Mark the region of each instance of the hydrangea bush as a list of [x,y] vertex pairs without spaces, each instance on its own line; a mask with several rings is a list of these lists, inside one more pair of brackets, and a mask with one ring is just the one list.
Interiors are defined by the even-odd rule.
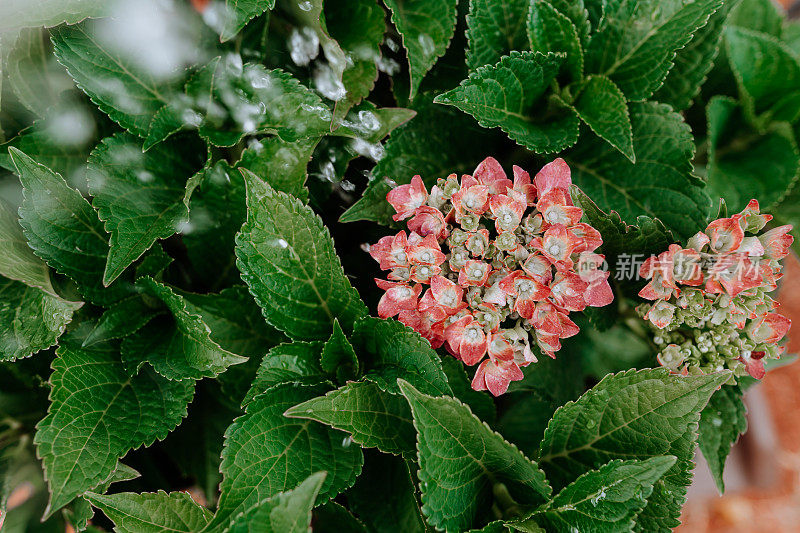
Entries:
[[800,217],[798,127],[800,116],[800,27],[768,0],[1,0],[0,5],[0,414],[0,522],[4,531],[353,532],[669,531],[679,525],[698,446],[721,492],[726,457],[746,425],[742,392],[794,357],[785,350],[791,323],[774,300]]

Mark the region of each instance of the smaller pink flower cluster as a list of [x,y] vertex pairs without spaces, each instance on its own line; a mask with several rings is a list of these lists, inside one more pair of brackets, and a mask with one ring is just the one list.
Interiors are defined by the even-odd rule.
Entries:
[[731,217],[718,219],[710,223],[704,232],[699,232],[689,240],[686,249],[674,243],[662,254],[650,258],[641,265],[639,274],[649,281],[638,295],[655,303],[640,305],[639,312],[653,325],[656,332],[654,340],[660,350],[658,361],[675,372],[711,372],[730,367],[738,376],[746,373],[759,379],[765,375],[763,359],[780,357],[785,348],[777,344],[788,331],[792,321],[774,311],[778,305],[767,293],[773,291],[782,275],[780,260],[786,256],[793,241],[788,224],[759,234],[773,216],[761,213],[757,200],[752,200],[743,211]]
[[568,316],[570,312],[609,304],[614,298],[607,280],[609,273],[601,268],[605,258],[593,252],[603,243],[598,231],[581,221],[582,209],[573,205],[568,190],[571,183],[570,168],[560,158],[545,166],[532,181],[528,173],[515,165],[511,181],[497,161],[490,157],[483,161],[470,176],[440,178],[429,194],[419,175],[413,177],[410,184],[397,186],[386,197],[395,210],[394,221],[407,220],[409,235],[404,231],[382,238],[368,250],[383,270],[389,270],[388,280],[375,280],[384,293],[377,309],[382,318],[395,317],[424,336],[435,349],[444,344],[450,353],[468,365],[479,364],[471,386],[499,395],[506,391],[510,382],[524,377],[520,368],[537,360],[530,343],[532,337],[540,351],[551,357],[561,348],[561,339],[575,335],[580,330]]

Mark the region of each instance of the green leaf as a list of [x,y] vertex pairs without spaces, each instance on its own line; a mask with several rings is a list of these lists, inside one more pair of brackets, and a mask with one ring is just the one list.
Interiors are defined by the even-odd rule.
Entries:
[[530,4],[530,8],[527,19],[527,32],[531,50],[544,53],[553,52],[559,52],[565,55],[563,67],[573,81],[580,81],[583,76],[583,50],[577,29],[570,19],[545,0],[532,0]]
[[0,32],[26,27],[55,26],[63,23],[74,24],[88,17],[100,17],[109,14],[110,4],[104,0],[5,0],[0,7]]
[[132,373],[138,372],[144,362],[149,362],[158,373],[170,380],[199,379],[203,377],[215,377],[232,365],[243,363],[246,359],[221,348],[211,337],[211,330],[196,309],[170,287],[148,278],[144,278],[137,283],[147,294],[161,300],[166,306],[174,318],[174,325],[161,320],[156,321],[145,327],[135,335],[128,337],[123,341],[122,350],[123,361]]
[[194,391],[193,381],[169,381],[146,369],[137,376],[131,377],[125,371],[117,353],[104,345],[88,348],[80,348],[62,343],[52,365],[50,407],[47,416],[39,422],[34,440],[38,455],[42,460],[51,495],[47,516],[67,504],[76,496],[99,485],[114,471],[118,460],[128,451],[164,438],[183,418]]
[[447,378],[448,383],[453,391],[453,396],[466,404],[477,417],[483,421],[491,425],[495,423],[497,415],[494,402],[490,396],[484,392],[474,390],[471,386],[471,382],[467,375],[464,364],[453,357],[443,357],[442,362],[443,370]]
[[169,493],[159,491],[154,493],[145,493],[139,494],[128,492],[106,495],[88,493],[86,497],[92,504],[103,512],[114,523],[116,533],[157,533],[168,531],[191,533],[201,530],[211,518],[212,513],[195,502],[188,493],[180,491]]
[[94,327],[83,342],[83,346],[89,346],[95,343],[125,337],[136,332],[140,329],[155,316],[160,313],[159,309],[152,307],[139,296],[132,296],[114,304],[102,314]]
[[539,462],[555,488],[564,487],[574,478],[613,459],[644,459],[657,455],[675,455],[679,460],[656,485],[647,505],[638,517],[637,528],[643,531],[667,531],[677,525],[694,464],[692,460],[697,437],[697,426],[701,411],[714,391],[731,377],[728,372],[688,377],[672,376],[662,368],[611,374],[576,401],[565,405],[556,412],[546,430],[540,448]]
[[631,121],[633,130],[633,147],[638,161],[635,165],[600,139],[584,136],[577,147],[564,155],[571,167],[575,183],[605,211],[615,210],[629,223],[642,215],[660,219],[678,238],[687,238],[705,226],[711,203],[702,181],[692,174],[692,161],[695,149],[690,129],[680,116],[665,105],[647,102],[630,104]]
[[800,168],[800,153],[791,127],[785,123],[775,123],[768,126],[766,130],[760,133],[754,130],[745,119],[741,108],[734,100],[716,95],[707,105],[709,156],[707,174],[709,191],[715,197],[724,198],[729,209],[733,212],[741,211],[752,198],[758,199],[763,209],[768,210],[782,199],[795,182]]
[[476,522],[487,523],[494,491],[502,484],[515,502],[523,508],[532,508],[550,499],[551,488],[538,466],[473,415],[467,406],[453,398],[443,397],[437,398],[423,394],[405,381],[398,380],[400,389],[410,404],[418,434],[419,474],[423,505],[422,510],[432,526],[449,531],[461,531],[474,526]]
[[88,179],[89,191],[93,197],[92,203],[110,235],[110,249],[102,281],[106,286],[112,282],[159,239],[164,239],[176,233],[187,222],[188,210],[185,199],[187,181],[202,164],[203,151],[186,147],[186,142],[162,144],[146,153],[141,153],[141,141],[125,133],[121,133],[105,139],[92,153],[89,160]]
[[573,105],[581,120],[585,123],[600,137],[605,140],[629,159],[632,163],[636,162],[633,146],[633,134],[626,99],[618,87],[610,80],[603,76],[589,76]]
[[20,282],[0,276],[0,361],[10,361],[31,356],[35,353],[54,345],[72,319],[73,313],[83,306],[82,302],[69,302],[53,294],[45,292],[39,288],[31,287]]
[[631,531],[634,526],[634,519],[646,504],[656,482],[676,463],[675,456],[657,456],[644,460],[612,461],[595,470],[586,473],[564,488],[542,511],[538,511],[531,520],[537,523],[548,531],[560,532],[587,531],[601,531],[611,533],[622,533]]
[[[420,174],[428,186],[435,184],[437,178],[442,178],[452,173],[470,173],[480,161],[480,156],[465,157],[466,154],[490,153],[497,141],[490,132],[476,125],[472,119],[453,109],[437,105],[420,97],[415,108],[419,114],[407,124],[397,129],[390,137],[385,146],[385,155],[372,170],[373,178],[368,185],[361,199],[348,209],[340,218],[340,222],[352,222],[360,220],[370,220],[387,225],[392,224],[391,216],[395,212],[386,199],[386,195],[395,184],[409,183],[414,175]],[[452,135],[457,130],[461,135]]]
[[724,493],[725,487],[723,477],[723,472],[728,454],[740,435],[747,431],[746,409],[742,399],[742,389],[736,385],[726,385],[712,395],[707,405],[701,413],[699,425],[699,437],[698,442],[700,450],[705,458],[720,493]]
[[375,447],[386,453],[399,454],[411,454],[415,449],[415,433],[407,403],[401,396],[382,391],[378,386],[371,382],[351,382],[343,387],[290,408],[284,416],[315,420],[349,433],[354,441],[366,448]]
[[306,533],[311,531],[312,510],[321,487],[326,476],[326,472],[319,472],[310,476],[294,489],[280,493],[256,504],[239,516],[228,531],[230,533]]
[[293,487],[313,473],[323,470],[329,472],[320,490],[319,503],[323,503],[351,485],[361,470],[363,456],[360,447],[352,445],[344,434],[313,421],[284,418],[283,414],[288,408],[319,395],[326,389],[322,386],[303,387],[290,383],[271,388],[248,404],[246,414],[235,420],[226,433],[221,469],[223,476],[218,511],[206,530],[224,529],[235,521],[237,515],[266,498]]
[[238,34],[250,20],[260,15],[266,11],[273,9],[275,4],[275,0],[225,0],[225,6],[222,15],[225,17],[220,34],[220,41],[223,42],[230,40]]
[[425,523],[418,502],[412,474],[409,469],[411,463],[398,456],[367,452],[363,471],[352,488],[347,493],[347,504],[361,518],[372,533],[426,533],[431,530]]
[[20,210],[21,224],[29,245],[35,253],[59,273],[69,276],[78,283],[82,295],[94,303],[101,305],[119,300],[127,294],[129,289],[120,283],[106,289],[102,286],[102,275],[109,250],[108,237],[96,212],[80,193],[67,185],[63,178],[12,147],[9,151],[23,186],[24,199]]
[[259,367],[255,378],[241,405],[247,405],[260,394],[277,385],[289,383],[316,384],[325,381],[326,376],[319,365],[322,343],[317,342],[311,343],[296,341],[295,342],[279,344],[270,350],[264,357]]
[[356,350],[361,356],[361,361],[365,377],[375,382],[382,390],[394,393],[401,392],[396,383],[397,378],[402,378],[423,392],[435,395],[451,395],[452,391],[448,384],[438,355],[431,347],[429,342],[412,329],[393,319],[386,320],[373,317],[365,317],[357,323],[351,340]]
[[410,92],[409,99],[413,100],[424,76],[445,52],[454,33],[457,16],[457,0],[385,0],[385,4],[392,11],[392,20],[401,36],[407,52],[410,76]]
[[312,520],[314,529],[314,533],[368,533],[363,524],[344,507],[333,501],[327,503],[314,509]]
[[376,144],[396,128],[407,122],[416,116],[416,112],[410,109],[402,108],[377,108],[369,102],[363,102],[354,108],[340,126],[331,135],[351,138]]
[[575,204],[583,209],[586,221],[600,232],[603,240],[602,251],[610,265],[617,265],[617,258],[622,255],[637,256],[641,259],[660,254],[675,241],[671,234],[658,219],[654,219],[643,215],[636,218],[636,225],[627,225],[616,211],[603,212],[586,194],[576,187],[572,185],[570,192]]
[[467,31],[468,47],[466,57],[466,62],[471,71],[484,65],[497,63],[502,57],[514,50],[525,50],[528,46],[528,41],[524,24],[525,18],[529,10],[530,0],[470,0],[467,18]]
[[57,296],[52,286],[48,268],[46,264],[32,252],[25,238],[18,216],[5,201],[0,200],[0,249],[4,250],[0,257],[0,276],[22,282],[28,286],[41,289],[51,295]]
[[771,121],[783,121],[794,122],[800,115],[800,64],[795,54],[775,38],[768,35],[733,26],[726,26],[725,33],[726,49],[730,64],[737,81],[741,98],[748,117],[759,129],[764,129]]
[[130,132],[143,137],[147,135],[150,124],[156,112],[169,101],[180,80],[168,81],[156,79],[152,74],[138,67],[131,54],[127,54],[103,42],[99,42],[95,36],[96,23],[88,22],[74,26],[64,26],[54,29],[51,33],[55,56],[73,78],[80,89],[111,119]]
[[277,190],[294,196],[306,202],[308,198],[308,191],[305,185],[307,177],[307,167],[320,138],[301,139],[294,142],[283,141],[280,137],[275,136],[252,142],[242,153],[242,157],[235,167],[248,169]]
[[731,26],[736,26],[768,34],[780,38],[782,33],[782,27],[786,17],[785,12],[780,8],[778,3],[771,0],[740,0],[733,9],[731,9],[727,24]]
[[653,100],[669,104],[677,111],[682,111],[690,107],[692,100],[699,94],[700,89],[714,65],[719,53],[722,37],[722,31],[732,6],[737,3],[733,2],[725,2],[709,19],[706,25],[696,31],[691,40],[686,46],[678,50],[673,61],[674,65],[668,74],[662,86],[654,93]]
[[359,367],[359,363],[355,351],[342,330],[336,318],[333,325],[333,333],[326,343],[324,344],[320,358],[320,365],[323,371],[330,374],[335,375],[340,382],[344,382],[350,379],[354,379],[358,375]]
[[366,307],[344,273],[329,233],[319,217],[297,199],[275,190],[250,172],[244,171],[247,190],[247,220],[236,238],[237,266],[269,323],[293,338],[312,340],[329,338],[335,318],[346,330],[350,330],[357,319],[367,313]]
[[485,128],[500,128],[519,144],[539,153],[558,152],[574,144],[578,137],[578,118],[574,111],[563,107],[551,109],[544,95],[557,73],[564,58],[553,54],[543,54],[536,52],[512,52],[509,56],[505,56],[496,65],[481,67],[474,72],[456,88],[436,97],[434,102],[454,106],[471,115]]
[[593,36],[586,50],[586,72],[604,74],[617,84],[630,101],[643,100],[651,96],[662,84],[670,69],[676,52],[690,41],[694,32],[705,25],[709,18],[722,4],[722,0],[694,0],[688,3],[681,0],[652,0],[644,2],[633,0],[621,0],[605,5],[603,18],[597,31]]

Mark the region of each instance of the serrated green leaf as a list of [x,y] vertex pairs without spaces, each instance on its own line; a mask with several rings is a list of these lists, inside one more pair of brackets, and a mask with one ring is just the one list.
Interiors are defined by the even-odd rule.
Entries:
[[773,37],[765,34],[733,26],[727,26],[725,30],[726,49],[729,62],[737,81],[739,92],[749,119],[761,130],[772,121],[783,121],[794,122],[800,115],[800,63],[797,57],[783,44]]
[[320,367],[326,372],[337,377],[340,382],[344,382],[350,379],[354,379],[358,375],[359,367],[358,359],[352,346],[346,337],[339,324],[338,320],[335,320],[333,326],[333,332],[331,336],[324,345],[320,357]]
[[425,523],[417,498],[417,492],[409,467],[411,463],[400,457],[379,453],[367,453],[364,469],[354,485],[347,493],[347,504],[364,522],[371,533],[426,533],[431,530]]
[[772,0],[740,0],[736,6],[731,10],[728,25],[745,28],[756,31],[765,33],[780,38],[782,33],[782,28],[786,15],[780,7],[778,3]]
[[694,32],[706,24],[709,18],[722,4],[722,0],[694,0],[690,2],[679,0],[652,0],[643,2],[634,0],[621,0],[605,4],[602,22],[586,48],[586,72],[604,74],[617,84],[629,100],[635,101],[647,99],[661,86],[671,67],[675,52],[690,41]]
[[754,130],[745,120],[741,107],[734,100],[716,95],[707,105],[709,157],[707,173],[709,191],[715,197],[724,198],[731,212],[740,212],[753,197],[758,200],[765,211],[780,201],[795,182],[800,168],[800,156],[793,131],[789,125],[784,123],[771,124],[766,130],[760,133]]
[[188,209],[185,200],[187,181],[202,164],[203,152],[186,147],[186,143],[165,143],[143,154],[141,150],[141,141],[124,132],[105,139],[91,154],[87,173],[89,190],[93,197],[92,203],[110,235],[110,248],[102,282],[107,285],[114,281],[131,263],[137,259],[159,239],[164,239],[178,232],[187,221]]
[[690,129],[680,116],[665,105],[648,102],[629,104],[633,132],[633,147],[639,163],[633,164],[617,151],[598,138],[584,136],[576,148],[564,155],[571,167],[575,183],[605,211],[616,210],[628,223],[642,215],[660,219],[678,238],[687,238],[705,227],[711,204],[702,181],[693,175],[692,161],[695,149]]
[[110,4],[104,0],[5,0],[0,7],[0,32],[23,27],[54,26],[64,23],[74,24],[88,17],[100,17],[109,14]]
[[654,93],[653,100],[669,104],[677,111],[682,111],[690,107],[693,99],[698,95],[706,77],[713,67],[719,53],[722,37],[722,30],[732,6],[736,4],[737,0],[726,2],[710,17],[706,25],[696,31],[687,45],[678,50],[673,61],[674,65],[668,74],[662,86]]
[[131,287],[121,282],[104,289],[102,283],[102,275],[109,250],[108,237],[96,212],[80,193],[67,185],[63,178],[12,147],[9,151],[23,186],[24,201],[20,209],[21,224],[29,245],[35,253],[59,273],[69,276],[78,283],[81,293],[92,302],[101,305],[115,302],[129,294]]
[[17,215],[5,201],[0,200],[0,249],[4,250],[0,257],[0,276],[22,282],[31,287],[38,288],[51,295],[56,296],[51,281],[47,265],[33,253],[26,240]]
[[145,493],[139,494],[128,492],[106,495],[88,493],[86,497],[93,505],[102,511],[115,524],[116,533],[158,533],[166,531],[185,533],[194,533],[203,528],[211,518],[212,513],[195,502],[188,493],[182,491],[169,493],[160,491],[153,493]]
[[103,313],[94,327],[83,342],[83,346],[89,346],[95,343],[109,340],[122,338],[136,332],[161,311],[149,305],[140,296],[132,296],[114,304]]
[[154,114],[168,102],[181,80],[179,79],[167,81],[156,79],[152,74],[137,67],[130,54],[125,54],[103,42],[98,41],[95,35],[96,24],[91,21],[73,26],[62,26],[51,31],[51,36],[56,58],[65,67],[80,89],[84,91],[96,105],[114,121],[132,133],[145,138]]
[[401,396],[383,391],[373,382],[351,382],[343,387],[290,408],[284,415],[288,417],[311,419],[349,433],[354,441],[367,448],[375,447],[386,453],[399,454],[410,454],[415,450],[415,433],[407,403]]
[[54,345],[72,319],[73,313],[82,306],[83,302],[70,302],[35,287],[31,287],[20,282],[0,276],[0,361],[10,361],[31,356],[35,353]]
[[550,3],[545,0],[532,0],[527,17],[527,32],[531,50],[544,53],[553,52],[562,53],[566,56],[562,65],[573,81],[580,81],[583,76],[583,50],[577,29],[568,16],[560,12]]
[[588,77],[573,105],[582,121],[588,125],[598,136],[605,140],[624,155],[632,162],[636,162],[633,146],[633,134],[626,99],[618,87],[609,79],[603,76],[593,76]]
[[724,492],[725,488],[723,477],[723,473],[727,457],[739,436],[747,431],[746,408],[742,400],[742,389],[736,385],[726,385],[712,395],[707,405],[700,414],[698,447],[705,458],[720,494]]
[[57,351],[50,382],[52,389],[50,395],[51,404],[47,416],[38,424],[34,442],[37,447],[37,454],[42,460],[51,495],[47,516],[64,506],[76,496],[101,484],[114,471],[118,459],[128,451],[164,438],[183,418],[194,391],[193,381],[169,381],[146,369],[137,376],[130,377],[120,363],[118,353],[103,344],[90,348],[81,348],[63,344]]
[[264,357],[257,371],[256,375],[241,405],[247,405],[260,394],[278,385],[288,383],[316,384],[326,380],[325,372],[320,368],[319,363],[322,346],[319,342],[311,343],[296,341],[295,342],[279,344],[270,350]]
[[373,381],[383,390],[395,393],[401,392],[396,383],[397,378],[402,378],[423,392],[435,395],[451,395],[452,392],[445,375],[438,355],[431,347],[429,342],[412,329],[393,319],[386,320],[373,317],[365,317],[357,323],[351,339],[356,351],[360,354],[363,371],[366,378]]
[[[370,220],[387,225],[392,223],[393,208],[386,200],[386,195],[394,183],[399,184],[409,183],[414,175],[419,174],[429,187],[439,178],[444,178],[452,172],[457,173],[471,172],[481,160],[479,156],[465,158],[465,154],[489,153],[497,143],[491,133],[477,126],[473,120],[459,111],[432,103],[420,97],[414,109],[419,113],[413,120],[393,132],[385,146],[385,155],[373,169],[373,179],[368,185],[361,199],[348,209],[340,218],[340,222],[352,222],[360,220]],[[461,135],[452,135],[457,130]]]
[[531,520],[544,527],[548,531],[570,533],[574,531],[601,531],[611,533],[622,533],[631,531],[634,525],[634,518],[646,504],[655,483],[676,463],[675,456],[657,456],[644,460],[612,461],[579,477],[554,497],[544,510],[537,512]]
[[350,511],[341,505],[333,501],[327,503],[314,509],[312,520],[314,529],[314,533],[368,533],[365,527]]
[[[475,117],[480,125],[487,128],[499,127],[519,144],[539,153],[550,153],[560,151],[571,146],[577,141],[579,120],[574,111],[564,107],[552,109],[544,95],[556,75],[563,60],[561,56],[536,52],[513,52],[508,56],[504,56],[497,65],[481,67],[474,72],[456,88],[436,97],[434,102],[454,106]],[[545,121],[541,117],[545,114],[550,115]]]
[[237,265],[245,282],[263,311],[267,321],[293,338],[311,340],[329,338],[335,318],[347,330],[352,329],[354,322],[368,311],[344,273],[328,230],[316,214],[294,197],[278,192],[248,171],[243,171],[247,188],[248,219],[236,237]]
[[256,504],[237,518],[228,531],[230,533],[306,533],[311,531],[312,510],[321,487],[326,476],[326,472],[319,472],[310,476],[295,488],[278,494]]
[[235,167],[248,169],[272,186],[276,190],[290,194],[304,201],[308,200],[308,191],[305,185],[307,177],[307,167],[320,138],[301,139],[294,142],[283,141],[280,137],[275,136],[253,142],[242,153],[242,157]]
[[292,384],[284,384],[270,389],[248,404],[246,414],[236,419],[226,433],[221,468],[223,475],[218,511],[205,530],[212,531],[226,527],[233,523],[237,515],[263,499],[293,487],[314,472],[324,471],[329,472],[320,490],[319,503],[323,503],[351,485],[361,470],[363,456],[360,447],[351,444],[345,434],[309,420],[286,419],[283,414],[288,408],[325,392],[325,386],[304,387]]
[[220,34],[220,41],[223,42],[230,40],[238,34],[250,20],[260,15],[266,11],[273,9],[275,4],[275,0],[225,0],[225,5],[222,14],[224,22]]
[[419,474],[423,505],[422,510],[432,526],[449,531],[462,531],[487,520],[494,491],[499,484],[503,484],[513,500],[522,508],[532,508],[548,500],[552,490],[538,466],[473,415],[469,408],[454,398],[443,397],[437,398],[423,394],[405,381],[398,380],[400,389],[410,404],[418,434],[418,456],[420,468]]
[[443,357],[442,362],[443,370],[447,378],[448,383],[453,391],[453,396],[467,405],[478,418],[490,425],[494,425],[497,416],[496,409],[494,402],[490,396],[484,392],[474,390],[471,386],[471,382],[467,375],[464,364],[453,357]]
[[385,4],[392,11],[392,20],[401,36],[407,53],[410,73],[410,92],[409,99],[413,100],[424,76],[445,52],[454,34],[457,15],[457,0],[385,0]]
[[467,31],[468,47],[466,55],[466,62],[471,71],[484,65],[497,63],[503,56],[514,50],[524,50],[529,46],[524,24],[525,18],[529,10],[530,0],[470,0],[467,18]]
[[556,412],[548,426],[540,446],[539,462],[555,488],[564,487],[574,478],[613,459],[643,459],[658,455],[675,455],[679,460],[656,485],[647,505],[637,518],[637,529],[643,531],[667,531],[677,526],[687,487],[691,481],[692,460],[697,437],[697,426],[701,412],[713,392],[731,376],[728,372],[688,377],[671,376],[665,369],[647,369],[610,375],[576,401],[565,405]]
[[136,334],[126,338],[122,345],[122,359],[132,374],[138,372],[144,362],[150,363],[157,372],[168,379],[174,380],[199,379],[203,377],[215,377],[232,365],[244,363],[246,359],[224,349],[211,338],[211,330],[195,307],[190,304],[170,287],[148,278],[143,278],[138,284],[147,294],[162,301],[173,316],[174,322],[158,320],[145,327]]

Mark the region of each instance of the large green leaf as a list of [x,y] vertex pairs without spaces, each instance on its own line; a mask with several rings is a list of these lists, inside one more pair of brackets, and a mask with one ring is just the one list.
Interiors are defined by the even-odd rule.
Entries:
[[273,8],[275,4],[275,0],[225,0],[224,9],[222,12],[224,19],[220,32],[220,40],[223,42],[230,40],[238,34],[250,20],[263,13]]
[[161,491],[153,493],[145,493],[139,494],[128,492],[106,495],[87,493],[87,499],[114,522],[116,533],[160,533],[166,531],[178,533],[194,533],[202,529],[211,518],[212,513],[195,502],[188,493],[182,491],[169,493]]
[[138,67],[130,54],[125,54],[117,47],[98,41],[94,31],[96,24],[88,22],[74,26],[62,26],[53,30],[51,34],[55,54],[59,62],[65,66],[79,88],[85,92],[99,108],[122,127],[139,136],[146,136],[154,114],[171,99],[171,94],[177,89],[179,80],[166,81],[155,78],[152,74]]
[[118,353],[103,344],[87,349],[62,343],[52,366],[50,404],[47,416],[39,422],[34,440],[38,455],[42,460],[51,495],[47,516],[69,503],[75,497],[101,484],[114,470],[118,460],[128,451],[164,438],[183,418],[194,391],[193,381],[168,381],[146,368],[138,376],[130,377],[120,362]]
[[[394,210],[386,200],[386,195],[395,184],[409,183],[414,175],[419,174],[429,187],[451,173],[467,173],[472,171],[481,160],[480,153],[490,153],[496,144],[496,139],[486,130],[477,126],[471,118],[453,109],[434,104],[421,95],[414,107],[418,113],[416,117],[393,133],[385,145],[385,155],[372,170],[373,178],[368,185],[361,199],[348,209],[339,220],[343,222],[352,222],[360,220],[369,220],[391,225]],[[461,135],[452,135],[457,130]]]
[[321,487],[326,476],[326,472],[319,472],[310,476],[294,489],[279,493],[261,502],[256,503],[251,509],[243,511],[227,532],[231,533],[306,533],[311,531],[312,510]]
[[510,56],[504,56],[496,65],[481,67],[474,72],[456,88],[436,97],[434,102],[454,106],[475,117],[480,125],[487,128],[499,127],[519,144],[539,153],[558,152],[574,144],[578,137],[578,118],[573,110],[555,105],[543,96],[557,74],[563,58],[554,54],[544,54],[537,52],[511,52]]
[[633,148],[633,134],[626,99],[618,87],[609,79],[603,76],[590,76],[582,87],[573,105],[579,116],[598,136],[605,140],[635,164],[636,160]]
[[29,244],[35,253],[59,273],[69,276],[78,283],[82,294],[91,301],[101,305],[121,299],[130,289],[118,283],[105,290],[102,284],[102,275],[109,250],[108,237],[97,214],[79,192],[67,185],[63,178],[12,147],[10,153],[23,187],[24,202],[20,208],[21,224]]
[[727,26],[725,32],[726,49],[730,64],[739,85],[739,91],[748,116],[758,128],[763,128],[772,121],[795,121],[800,115],[800,62],[795,54],[775,38],[765,34],[733,26]]
[[649,97],[661,86],[671,67],[675,52],[686,45],[698,29],[705,25],[709,18],[722,4],[722,0],[694,0],[687,2],[680,0],[617,0],[604,4],[603,17],[599,27],[586,48],[586,72],[606,75],[619,86],[629,100],[643,100]]
[[402,454],[414,453],[415,447],[415,433],[407,403],[402,396],[383,391],[375,383],[368,382],[351,382],[341,388],[293,407],[286,412],[285,416],[316,420],[351,434],[353,440],[365,447],[376,447],[385,453]]
[[13,280],[20,281],[31,287],[38,288],[52,295],[56,295],[51,282],[49,270],[44,262],[36,256],[28,245],[17,215],[5,201],[0,200],[0,249],[4,250],[0,258],[0,275]]
[[300,139],[293,142],[283,141],[278,135],[249,143],[248,148],[243,151],[241,159],[236,166],[250,170],[277,190],[295,196],[304,201],[308,200],[308,191],[305,186],[307,175],[307,166],[319,141],[319,138]]
[[528,13],[530,4],[530,0],[470,0],[467,21],[468,28],[467,35],[469,47],[467,51],[466,61],[469,68],[473,70],[485,65],[497,63],[503,56],[514,50],[524,50],[528,48],[525,20]]
[[473,415],[467,406],[453,398],[427,396],[405,381],[397,380],[402,392],[410,404],[418,434],[418,456],[420,467],[419,477],[423,503],[422,510],[434,527],[448,531],[462,531],[479,524],[483,525],[489,521],[491,502],[501,483],[512,499],[522,508],[532,508],[549,500],[551,488],[538,466]]
[[633,147],[638,161],[635,165],[599,138],[583,136],[580,143],[565,156],[572,169],[574,182],[605,211],[615,210],[629,223],[642,215],[659,219],[680,238],[687,238],[705,226],[711,203],[702,181],[693,175],[692,161],[695,149],[690,129],[680,116],[665,105],[648,102],[630,104],[631,121],[633,130]]
[[4,0],[0,7],[0,32],[23,27],[54,26],[64,23],[74,24],[88,17],[100,17],[108,14],[111,6],[106,0]]
[[705,458],[720,493],[724,493],[725,487],[723,477],[723,473],[727,457],[739,436],[747,431],[746,408],[742,400],[742,388],[736,385],[726,385],[713,394],[708,404],[701,413],[699,425],[699,448]]
[[566,57],[563,64],[563,68],[573,81],[580,81],[583,76],[583,49],[578,31],[569,17],[558,10],[550,3],[545,0],[533,0],[530,4],[530,8],[527,19],[527,31],[531,50],[544,53],[551,52],[563,53]]
[[17,281],[0,276],[0,361],[11,361],[28,356],[54,345],[72,319],[73,313],[82,306],[82,302],[69,302],[51,293],[46,292],[39,288],[29,286]]
[[601,531],[609,533],[623,533],[631,531],[634,526],[634,519],[646,504],[656,482],[676,463],[675,456],[657,456],[644,460],[612,461],[595,470],[586,473],[574,481],[553,498],[543,510],[538,511],[532,518],[521,525],[527,525],[534,522],[543,527],[548,531],[571,533],[575,531]]
[[334,319],[338,319],[346,330],[351,330],[356,319],[366,314],[366,308],[344,273],[327,229],[317,215],[295,198],[275,190],[250,172],[245,171],[248,210],[246,222],[236,237],[237,266],[269,323],[293,338],[326,340],[331,334]]
[[232,365],[243,363],[246,359],[224,349],[211,338],[211,330],[197,310],[170,287],[149,278],[144,278],[137,284],[149,295],[162,301],[173,316],[174,324],[158,319],[123,341],[122,348],[123,361],[132,373],[137,373],[144,362],[150,363],[157,372],[168,379],[176,380],[197,379],[204,377],[215,377]]
[[734,26],[745,28],[764,33],[780,38],[782,33],[782,27],[786,18],[786,14],[780,7],[779,3],[772,0],[740,0],[731,11],[728,24]]
[[401,392],[396,383],[397,378],[402,378],[423,392],[434,395],[450,395],[452,392],[445,375],[438,355],[431,347],[429,342],[412,329],[393,319],[386,320],[373,317],[366,317],[357,323],[352,339],[353,345],[360,356],[363,370],[366,378],[373,381],[383,390],[395,393]]
[[392,13],[392,20],[401,36],[407,52],[410,75],[410,97],[412,101],[424,76],[445,52],[454,33],[457,15],[457,0],[385,0],[385,3]]
[[203,150],[191,144],[187,147],[187,141],[162,144],[146,153],[141,153],[141,141],[128,134],[122,133],[105,139],[91,154],[87,173],[89,190],[93,197],[92,202],[111,237],[110,248],[102,282],[107,285],[114,281],[132,262],[136,260],[158,240],[169,237],[182,229],[188,218],[188,210],[185,199],[187,180],[202,166]]
[[247,405],[258,395],[277,385],[288,383],[316,384],[325,381],[326,376],[319,364],[322,347],[322,343],[316,342],[311,343],[297,341],[289,343],[283,343],[274,347],[265,355],[260,364],[251,385],[244,398],[242,404]]
[[795,183],[800,169],[800,154],[792,128],[786,123],[773,123],[760,133],[747,123],[741,108],[734,100],[720,96],[713,97],[707,106],[709,157],[707,175],[708,187],[713,196],[724,198],[729,209],[735,213],[744,208],[751,199],[756,198],[765,210],[778,203]]
[[287,419],[282,414],[291,407],[325,392],[325,386],[304,386],[285,384],[270,389],[248,404],[246,414],[235,420],[226,433],[221,468],[223,475],[220,499],[216,515],[206,529],[212,531],[225,528],[234,523],[238,514],[264,499],[296,486],[312,473],[323,471],[329,472],[320,491],[320,504],[352,485],[361,470],[363,456],[360,447],[352,444],[345,434],[309,420]]
[[574,478],[615,459],[644,459],[657,455],[675,455],[679,460],[656,485],[647,505],[638,517],[637,528],[641,531],[668,531],[679,524],[678,520],[691,477],[700,413],[715,390],[731,377],[728,372],[688,377],[672,376],[663,368],[611,374],[576,401],[565,405],[556,412],[546,430],[540,448],[539,462],[555,488],[564,487]]

